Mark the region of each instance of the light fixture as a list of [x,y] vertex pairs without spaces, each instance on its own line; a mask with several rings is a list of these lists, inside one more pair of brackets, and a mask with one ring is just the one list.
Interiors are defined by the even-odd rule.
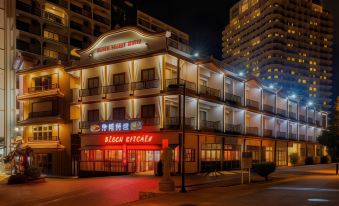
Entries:
[[292,93],[291,98],[295,99],[293,98],[296,98],[296,96],[297,95],[293,94]]
[[306,105],[311,106],[313,105],[313,102],[309,101],[311,102],[307,102],[309,103]]
[[15,127],[15,131],[18,132],[19,130],[19,128],[17,127]]
[[270,84],[269,87],[271,89],[275,88],[274,87],[273,84]]
[[194,57],[198,57],[199,55],[199,53],[197,51],[195,54],[194,52]]
[[239,72],[239,76],[243,76],[244,75],[243,72]]

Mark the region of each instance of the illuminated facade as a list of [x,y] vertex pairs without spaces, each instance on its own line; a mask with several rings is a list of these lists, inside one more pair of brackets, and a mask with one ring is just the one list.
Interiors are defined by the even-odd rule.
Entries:
[[[64,165],[65,173],[79,174],[80,176],[97,175],[110,175],[150,171],[154,171],[163,148],[169,147],[173,149],[174,155],[172,171],[179,172],[179,154],[181,131],[179,122],[184,122],[186,130],[185,152],[186,172],[191,173],[239,168],[241,151],[252,151],[254,161],[274,161],[280,166],[289,164],[289,154],[296,152],[299,156],[299,164],[303,164],[305,157],[310,155],[317,163],[323,153],[323,147],[316,142],[317,138],[327,126],[327,113],[300,103],[264,86],[256,79],[244,79],[225,69],[223,64],[213,59],[198,59],[170,46],[170,32],[151,33],[136,27],[125,27],[107,32],[86,49],[80,52],[80,65],[65,68],[61,65],[31,69],[17,73],[21,92],[18,98],[22,112],[20,123],[24,128],[23,138],[25,143],[37,149],[38,156],[33,160],[41,165],[52,165],[49,171],[55,171],[58,164]],[[181,120],[183,108],[183,97],[180,89],[169,89],[170,84],[185,83],[187,88],[185,102],[185,120]],[[46,153],[48,159],[51,163],[46,164]]]
[[267,85],[271,84],[284,89],[293,91],[294,94],[302,97],[307,101],[311,101],[328,109],[331,103],[332,73],[333,17],[321,4],[312,2],[312,0],[242,0],[233,6],[230,10],[230,22],[223,32],[223,55],[224,61],[232,66],[236,72],[246,72],[260,79]]

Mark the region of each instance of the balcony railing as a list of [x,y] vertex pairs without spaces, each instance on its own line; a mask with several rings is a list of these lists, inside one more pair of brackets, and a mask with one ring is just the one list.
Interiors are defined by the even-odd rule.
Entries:
[[90,11],[88,11],[71,3],[70,6],[70,10],[76,13],[80,14],[89,18],[92,18],[92,12]]
[[53,111],[48,111],[34,112],[30,112],[28,116],[29,118],[33,118],[46,117],[57,116],[59,112],[56,110],[51,110]]
[[27,12],[28,13],[30,13],[37,16],[41,17],[41,9],[25,3],[21,1],[17,0],[16,3],[16,9]]
[[314,137],[312,136],[308,136],[308,141],[313,141]]
[[277,131],[277,138],[282,139],[286,139],[286,132]]
[[264,129],[263,132],[263,136],[266,137],[273,137],[273,131],[269,129]]
[[200,120],[200,130],[210,130],[220,132],[221,130],[220,126],[220,122],[218,121],[212,121],[204,120]]
[[39,24],[37,25],[31,25],[27,23],[21,21],[17,19],[16,24],[16,28],[22,31],[28,32],[34,34],[39,35],[40,37],[41,33],[41,29]]
[[58,86],[58,84],[50,84],[48,85],[37,86],[29,88],[28,89],[28,93],[32,93],[46,91],[60,88]]
[[51,2],[57,5],[59,5],[67,9],[68,7],[68,2],[65,0],[48,0],[46,1]]
[[289,112],[289,118],[295,120],[297,119],[297,117],[296,113],[292,112]]
[[141,120],[142,120],[142,124],[146,126],[159,125],[160,123],[160,118],[158,117],[142,117]]
[[60,42],[66,44],[68,44],[68,37],[64,35],[60,34],[55,31],[51,31],[47,29],[44,29],[44,31],[46,31],[56,34],[58,38],[57,39],[53,38],[44,37],[45,39],[49,39],[53,41]]
[[249,108],[257,110],[260,110],[259,106],[259,102],[254,100],[248,99],[246,99],[246,106]]
[[[196,93],[196,84],[193,82],[188,81],[186,80],[180,79],[179,84],[186,84],[186,90],[187,92]],[[174,79],[168,79],[165,81],[166,85],[166,87],[167,89],[169,85],[176,84],[178,83],[177,78],[172,78]]]
[[307,140],[305,138],[307,137],[303,134],[299,134],[299,140]]
[[160,83],[158,79],[153,79],[155,80],[150,80],[135,82],[132,83],[132,89],[135,90],[140,90],[147,89],[158,88],[160,85]]
[[92,33],[92,32],[91,28],[90,28],[78,23],[71,20],[70,23],[70,27],[73,29],[86,33],[91,35]]
[[203,95],[215,98],[220,99],[220,90],[212,88],[202,85],[200,85],[199,88],[199,94],[202,95]]
[[106,94],[113,93],[124,92],[129,91],[129,85],[130,87],[129,83],[125,83],[127,84],[120,84],[114,85],[104,86],[103,89],[103,93]]
[[246,135],[251,135],[258,136],[259,135],[259,131],[258,127],[246,127]]
[[95,4],[107,9],[110,9],[110,4],[101,0],[93,0],[94,4]]
[[306,122],[306,119],[304,115],[299,115],[299,121],[304,122]]
[[81,97],[92,96],[97,95],[101,95],[102,93],[102,87],[97,87],[93,88],[81,89],[79,91],[79,96]]
[[270,105],[264,104],[263,105],[263,110],[266,112],[273,114],[274,112],[274,107]]
[[110,24],[109,19],[104,17],[97,14],[93,14],[93,19],[104,24],[109,25]]
[[43,18],[44,18],[54,23],[60,24],[61,25],[65,25],[65,19],[63,19],[63,18],[59,16],[54,14],[47,11],[43,11]]
[[308,118],[308,123],[310,124],[314,124],[314,119],[309,117]]
[[225,131],[228,133],[236,134],[240,134],[242,133],[241,129],[241,125],[239,124],[226,124],[225,127]]
[[289,139],[293,140],[297,140],[297,134],[291,133],[289,133]]
[[[166,117],[166,128],[169,129],[180,129],[179,122],[179,117]],[[193,117],[189,117],[185,118],[185,128],[188,129],[194,129],[195,127],[195,118]]]
[[28,137],[28,141],[30,142],[34,142],[47,141],[59,141],[59,137],[57,136],[42,136],[40,137]]
[[277,114],[281,116],[286,117],[287,112],[285,112],[287,111],[280,108],[277,108]]
[[227,101],[237,105],[241,105],[242,104],[241,101],[241,97],[230,93],[225,93],[225,101]]
[[19,39],[17,39],[16,42],[16,48],[19,50],[25,51],[31,53],[38,54],[36,55],[41,55],[41,49],[40,44],[31,44],[26,42]]

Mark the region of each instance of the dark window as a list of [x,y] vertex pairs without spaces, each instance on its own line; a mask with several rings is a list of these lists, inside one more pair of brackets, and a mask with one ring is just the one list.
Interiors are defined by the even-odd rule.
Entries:
[[195,149],[187,148],[185,148],[185,162],[194,162],[195,160]]
[[125,107],[121,107],[117,108],[113,108],[113,120],[124,120],[125,118]]
[[155,117],[155,105],[153,104],[151,105],[142,105],[141,110],[141,117],[144,118],[151,118]]
[[34,86],[34,91],[47,89],[51,88],[52,82],[52,77],[50,76],[41,76],[43,77],[39,77],[33,78]]
[[91,78],[88,78],[88,89],[94,88],[98,88],[100,84],[99,83],[99,77],[95,77]]
[[113,77],[113,85],[116,85],[125,84],[125,73],[120,73],[118,74],[114,74]]
[[155,78],[155,72],[154,68],[149,68],[151,69],[145,69],[141,71],[141,80],[143,81],[154,80]]
[[99,110],[88,110],[87,117],[88,121],[91,122],[99,121]]

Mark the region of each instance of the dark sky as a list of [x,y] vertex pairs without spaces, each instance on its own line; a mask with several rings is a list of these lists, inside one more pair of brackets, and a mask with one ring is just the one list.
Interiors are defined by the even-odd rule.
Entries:
[[[237,2],[238,0],[188,0],[139,0],[139,9],[189,34],[190,36],[190,43],[194,51],[213,56],[221,60],[221,53],[222,45],[221,34],[226,25],[229,21],[229,8]],[[329,9],[334,16],[334,34],[335,38],[334,49],[334,68],[333,66],[334,74],[333,81],[334,79],[334,97],[339,95],[339,57],[338,53],[339,37],[339,0],[324,0],[325,7]]]

